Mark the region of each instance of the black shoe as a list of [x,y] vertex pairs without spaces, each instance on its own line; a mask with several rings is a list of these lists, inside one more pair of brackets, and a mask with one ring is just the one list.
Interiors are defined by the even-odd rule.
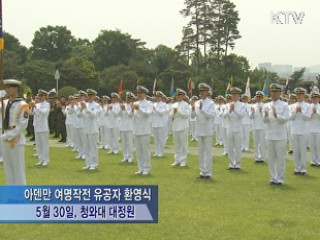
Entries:
[[293,150],[291,148],[288,152],[288,154],[292,154],[293,152]]
[[206,176],[200,175],[196,178],[198,179],[202,179],[206,178]]
[[282,186],[284,184],[280,182],[277,183],[278,186]]
[[207,179],[211,179],[212,177],[210,176],[206,176],[203,178]]
[[294,175],[300,175],[302,173],[295,171],[294,170]]
[[300,175],[304,175],[303,176],[308,174],[305,172],[301,172]]
[[239,171],[240,170],[242,169],[238,167],[234,168],[234,169]]
[[231,167],[230,167],[226,170],[235,170],[235,168]]
[[270,181],[269,184],[272,185],[278,185],[278,183],[273,181]]
[[312,167],[318,167],[318,165],[314,164],[309,165]]

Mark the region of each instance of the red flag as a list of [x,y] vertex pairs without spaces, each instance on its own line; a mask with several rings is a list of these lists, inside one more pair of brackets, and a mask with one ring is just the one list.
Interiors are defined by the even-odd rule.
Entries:
[[123,80],[121,80],[119,87],[119,92],[118,93],[120,96],[121,97],[124,91],[124,87]]
[[191,98],[192,94],[192,90],[193,86],[191,78],[190,78],[188,82],[188,94]]

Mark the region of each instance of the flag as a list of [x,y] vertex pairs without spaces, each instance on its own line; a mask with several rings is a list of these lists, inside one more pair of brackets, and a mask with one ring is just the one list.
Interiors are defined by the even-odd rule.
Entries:
[[249,76],[247,81],[245,93],[247,95],[249,100],[251,100],[251,96],[250,83],[250,78]]
[[269,85],[268,87],[269,83],[268,77],[264,82],[263,88],[262,91],[263,92],[265,96],[269,96]]
[[233,82],[233,78],[231,75],[231,78],[227,86],[226,92],[225,95],[230,94],[230,90],[232,87]]
[[154,80],[153,89],[153,95],[155,96],[156,95],[156,91],[157,79]]
[[120,97],[122,96],[124,91],[124,87],[123,80],[120,81],[119,89],[118,93]]
[[4,45],[3,32],[3,28],[2,13],[2,0],[0,0],[0,51],[3,51],[4,49]]
[[170,89],[170,93],[171,97],[175,96],[176,92],[175,93],[174,82],[174,78],[172,78]]
[[288,94],[289,86],[289,77],[287,77],[284,91],[284,95],[287,95]]
[[187,87],[188,91],[188,95],[191,97],[192,96],[193,84],[191,78],[190,78],[188,82],[188,86]]

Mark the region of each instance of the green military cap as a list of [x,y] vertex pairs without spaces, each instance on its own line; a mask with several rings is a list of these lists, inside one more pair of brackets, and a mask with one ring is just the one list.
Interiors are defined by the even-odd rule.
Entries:
[[13,79],[5,79],[7,80],[3,80],[3,84],[5,85],[14,86],[20,86],[22,84],[21,81],[20,81]]
[[243,91],[239,88],[237,87],[232,87],[230,90],[231,94],[241,94],[242,92]]
[[116,98],[120,99],[120,98],[119,94],[118,94],[114,92],[112,93],[111,94],[111,98]]
[[297,94],[306,94],[307,92],[307,90],[306,89],[301,87],[298,87],[294,89],[294,93]]
[[320,93],[316,91],[312,91],[314,92],[311,92],[311,98],[313,98],[320,97]]
[[257,96],[255,97],[264,97],[264,93],[261,91],[257,91],[255,95]]
[[127,92],[126,95],[126,97],[131,99],[135,99],[135,95],[131,92]]
[[270,84],[270,88],[271,92],[282,92],[283,88],[283,86],[279,84],[275,83],[271,83],[273,84]]
[[157,97],[164,97],[165,96],[163,92],[161,91],[157,91],[156,94]]
[[204,83],[200,83],[198,86],[199,91],[210,91],[211,88],[208,84]]
[[87,93],[85,91],[81,90],[79,92],[79,96],[87,96]]
[[48,94],[48,92],[42,89],[39,89],[38,91],[38,95],[41,96],[47,96]]
[[139,93],[147,93],[145,94],[149,93],[149,91],[146,87],[139,85],[136,87],[136,92]]
[[86,92],[88,95],[97,95],[97,92],[95,90],[91,89],[87,89]]
[[176,91],[177,95],[186,95],[187,94],[186,91],[182,90],[184,89],[177,88]]

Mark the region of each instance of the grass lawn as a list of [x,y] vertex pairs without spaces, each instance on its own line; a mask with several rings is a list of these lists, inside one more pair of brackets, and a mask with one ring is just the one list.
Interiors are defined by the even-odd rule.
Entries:
[[[227,158],[221,157],[214,158],[214,181],[199,180],[195,177],[199,174],[197,156],[189,156],[189,167],[185,169],[169,167],[173,160],[173,154],[161,159],[153,159],[151,176],[145,177],[133,175],[137,168],[136,164],[128,165],[119,163],[121,156],[113,156],[107,155],[106,151],[100,151],[100,166],[98,172],[89,172],[81,170],[84,165],[83,160],[74,160],[75,154],[68,149],[62,148],[51,148],[51,160],[49,168],[40,168],[33,165],[38,161],[33,156],[34,151],[31,147],[27,147],[26,153],[27,163],[27,181],[29,185],[128,185],[155,184],[159,186],[159,224],[141,225],[106,225],[102,224],[82,225],[73,224],[65,225],[54,224],[28,225],[0,225],[0,239],[16,240],[85,239],[155,239],[192,239],[196,240],[207,239],[259,239],[273,240],[280,239],[320,239],[319,221],[320,217],[320,169],[309,169],[308,176],[293,176],[293,163],[288,161],[286,185],[281,187],[268,185],[269,173],[267,164],[263,165],[257,165],[253,163],[253,159],[244,159],[243,170],[239,172],[231,172],[226,170],[228,163]],[[3,168],[0,164],[0,184],[4,184]]]

